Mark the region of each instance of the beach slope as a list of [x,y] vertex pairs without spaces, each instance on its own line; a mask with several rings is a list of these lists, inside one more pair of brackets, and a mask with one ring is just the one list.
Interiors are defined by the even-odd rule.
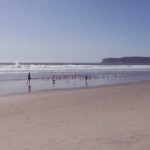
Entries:
[[148,150],[150,147],[150,82],[142,82],[138,83],[110,86],[106,86],[95,88],[51,91],[39,92],[0,97],[0,149],[5,150],[93,150]]

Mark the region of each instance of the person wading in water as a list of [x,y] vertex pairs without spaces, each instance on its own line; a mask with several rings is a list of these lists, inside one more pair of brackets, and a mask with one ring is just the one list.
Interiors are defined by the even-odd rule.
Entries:
[[30,71],[28,74],[28,86],[30,86],[30,82],[31,78]]

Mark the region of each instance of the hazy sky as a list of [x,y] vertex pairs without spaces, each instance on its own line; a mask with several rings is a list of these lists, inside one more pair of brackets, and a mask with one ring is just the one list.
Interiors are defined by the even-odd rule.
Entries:
[[102,58],[107,57],[137,56],[150,56],[150,0],[0,0],[0,61],[38,61],[61,62],[100,62]]

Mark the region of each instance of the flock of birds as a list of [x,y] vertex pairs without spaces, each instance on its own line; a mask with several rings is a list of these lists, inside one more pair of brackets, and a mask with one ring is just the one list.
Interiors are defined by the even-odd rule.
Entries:
[[57,75],[47,76],[49,77],[43,76],[42,78],[43,80],[47,79],[45,80],[52,80],[53,82],[61,80],[107,80],[112,79],[110,80],[114,79],[113,80],[117,79],[124,80],[128,79],[143,78],[150,78],[150,72],[141,72],[135,71],[137,72],[122,72],[118,73],[120,72],[113,73],[115,72],[103,74],[99,73],[100,74],[69,74],[61,75]]

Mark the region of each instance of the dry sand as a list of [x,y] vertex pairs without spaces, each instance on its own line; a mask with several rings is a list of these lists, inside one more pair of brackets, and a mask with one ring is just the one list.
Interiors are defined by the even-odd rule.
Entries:
[[38,92],[27,94],[21,94],[10,96],[6,96],[0,97],[0,150],[149,150],[150,148],[150,82],[141,82],[143,83],[138,83],[122,85],[108,86],[96,88],[68,90]]

